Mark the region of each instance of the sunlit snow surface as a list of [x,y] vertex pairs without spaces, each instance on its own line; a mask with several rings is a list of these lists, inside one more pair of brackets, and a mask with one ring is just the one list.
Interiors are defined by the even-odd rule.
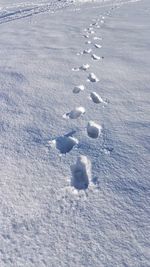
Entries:
[[[149,115],[150,98],[149,94],[150,82],[150,5],[149,0],[137,1],[97,1],[90,3],[79,3],[68,1],[3,1],[0,4],[0,150],[0,267],[84,267],[150,267],[150,237],[149,232],[150,216],[149,209],[150,205],[149,160],[150,145],[149,141],[150,129]],[[74,111],[78,107],[83,107],[86,112],[75,119],[67,119],[62,116],[70,111]],[[95,138],[87,133],[87,124],[91,121],[100,126],[100,130]],[[96,92],[102,100],[97,103],[90,99],[91,92]],[[92,82],[88,78],[92,72],[98,78],[97,82]],[[85,90],[79,90],[78,94],[73,93],[74,88],[81,84]],[[90,57],[94,53],[102,60],[94,60]],[[82,174],[87,185],[82,187]],[[87,64],[89,68],[84,70],[79,67]],[[82,53],[88,49],[92,49],[92,53]],[[81,165],[77,159],[84,159]],[[96,48],[95,44],[99,45],[100,49]],[[71,71],[78,67],[78,71]]]

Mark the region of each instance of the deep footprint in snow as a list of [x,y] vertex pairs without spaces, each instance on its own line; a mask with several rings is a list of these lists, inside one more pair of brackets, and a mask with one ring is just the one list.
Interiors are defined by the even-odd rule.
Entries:
[[88,188],[91,178],[91,163],[89,159],[85,156],[82,155],[78,157],[77,160],[76,164],[72,165],[71,168],[72,177],[71,181],[71,185],[75,187],[76,189],[80,190],[84,190]]
[[94,46],[99,49],[102,48],[102,45],[98,44],[95,43]]
[[99,80],[95,74],[94,73],[90,73],[88,77],[88,81],[93,82],[98,82]]
[[73,90],[73,93],[76,94],[81,93],[79,92],[84,91],[85,88],[84,85],[77,85],[79,86],[75,86]]
[[100,60],[102,58],[94,54],[91,55],[91,56],[93,60]]
[[[82,66],[78,67],[76,67],[72,68],[72,71],[77,72],[81,70],[84,70],[85,71],[89,69],[90,67],[90,65],[88,64],[83,64]],[[81,56],[81,53],[80,54]]]
[[84,64],[78,69],[86,71],[87,70],[91,67],[90,66],[89,64]]
[[93,121],[89,121],[87,127],[87,132],[88,136],[94,139],[97,139],[101,133],[102,129],[102,126],[98,124]]
[[100,95],[95,92],[91,92],[90,97],[90,98],[93,102],[97,104],[101,103],[105,103],[105,101],[103,101],[103,99],[99,96]]
[[98,22],[95,22],[90,25],[97,26],[98,24]]
[[70,111],[70,112],[63,115],[63,118],[75,119],[79,118],[79,117],[84,115],[85,113],[85,108],[83,107],[78,107],[74,109]]
[[93,30],[88,31],[89,34],[95,34],[95,31]]
[[84,43],[86,44],[91,44],[91,41],[89,40]]
[[80,70],[79,68],[75,67],[71,69],[73,70],[71,71],[76,71],[76,72]]
[[102,37],[98,37],[97,36],[93,37],[93,40],[102,40]]
[[88,39],[89,37],[89,35],[88,34],[84,34],[83,37]]
[[88,48],[90,49],[87,49],[83,50],[83,54],[90,54],[92,51],[92,49]]
[[65,136],[61,136],[48,142],[51,148],[55,148],[55,149],[59,150],[60,154],[65,154],[70,152],[73,148],[74,147],[78,145],[79,141],[75,138],[71,136],[67,136],[63,135]]

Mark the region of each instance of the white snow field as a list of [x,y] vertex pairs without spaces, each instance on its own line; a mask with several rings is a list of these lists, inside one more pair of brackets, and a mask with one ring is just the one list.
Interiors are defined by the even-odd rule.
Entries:
[[[150,267],[150,169],[149,165],[150,139],[150,114],[149,110],[150,100],[150,0],[139,1],[129,0],[85,2],[58,1],[0,0],[0,204],[0,267]],[[75,116],[77,112],[77,107],[82,107],[82,111],[87,111],[81,116]],[[63,115],[70,111],[74,119],[64,119]],[[101,60],[93,60],[91,54],[98,56]],[[89,48],[92,53],[81,53]],[[79,67],[85,65],[90,66],[84,70]],[[95,96],[103,101],[94,102]],[[76,93],[72,90],[82,85]],[[94,93],[93,102],[90,97],[93,91]],[[88,122],[93,122],[90,125],[87,133]],[[71,70],[78,67],[78,71]]]

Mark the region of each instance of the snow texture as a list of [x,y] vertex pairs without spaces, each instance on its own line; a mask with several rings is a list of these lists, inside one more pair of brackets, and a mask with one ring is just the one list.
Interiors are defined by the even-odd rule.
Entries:
[[[150,155],[150,109],[150,74],[150,0],[71,1],[39,0],[0,0],[0,204],[0,267],[138,267],[150,267],[150,233],[149,229],[150,221]],[[96,92],[107,104],[97,104],[89,99],[90,92]],[[104,60],[92,60],[91,54],[82,54],[83,51],[89,49]],[[84,89],[78,94],[73,92],[75,85],[84,85]],[[79,68],[87,63],[91,67],[84,72]],[[66,120],[61,116],[70,110]],[[95,43],[101,46],[101,50],[95,47]],[[76,71],[72,71],[73,66],[77,66]],[[92,81],[87,80],[89,75]]]

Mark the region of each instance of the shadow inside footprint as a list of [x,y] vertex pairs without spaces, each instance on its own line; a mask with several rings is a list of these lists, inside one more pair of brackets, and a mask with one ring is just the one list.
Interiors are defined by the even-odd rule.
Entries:
[[75,146],[79,143],[77,139],[73,137],[68,134],[63,136],[58,137],[55,139],[51,141],[49,141],[49,145],[52,147],[58,149],[61,154],[65,154],[70,152],[73,148]]
[[84,190],[88,188],[90,179],[91,179],[91,162],[86,158],[88,157],[81,155],[83,156],[78,157],[76,164],[72,165],[71,168],[72,176],[71,185],[75,187],[76,189],[80,190]]

